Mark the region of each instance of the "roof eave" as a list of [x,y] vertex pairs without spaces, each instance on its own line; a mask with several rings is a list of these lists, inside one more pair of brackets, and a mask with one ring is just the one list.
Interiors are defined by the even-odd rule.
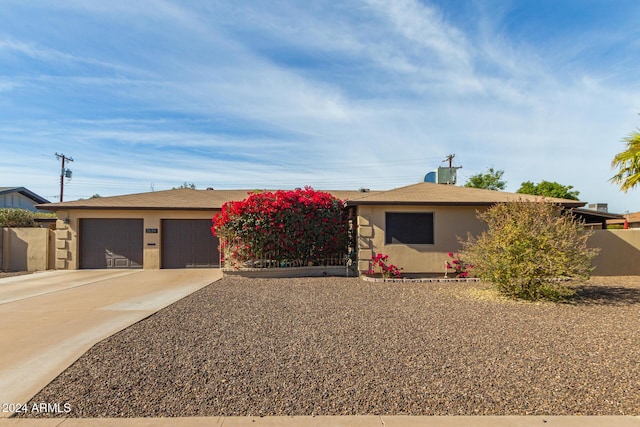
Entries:
[[[389,205],[416,206],[491,206],[500,203],[505,203],[502,201],[486,201],[476,202],[466,201],[468,202],[460,201],[364,201],[354,200],[347,202],[347,205],[357,206],[362,205],[376,206]],[[564,202],[559,204],[567,208],[578,208],[584,206],[587,202]]]
[[595,217],[598,217],[606,219],[624,219],[624,215],[622,214],[618,214],[606,212],[595,211],[587,209],[575,208],[574,211],[578,213]]
[[43,210],[53,211],[64,210],[107,210],[111,211],[116,210],[145,210],[149,211],[158,210],[169,210],[173,211],[177,210],[184,211],[213,211],[220,210],[220,207],[160,207],[138,206],[60,206],[51,206],[44,204],[46,205],[37,205],[36,208]]
[[50,203],[50,201],[40,196],[24,187],[6,187],[6,189],[0,192],[1,193],[7,193],[16,192],[32,200],[37,203],[42,204]]

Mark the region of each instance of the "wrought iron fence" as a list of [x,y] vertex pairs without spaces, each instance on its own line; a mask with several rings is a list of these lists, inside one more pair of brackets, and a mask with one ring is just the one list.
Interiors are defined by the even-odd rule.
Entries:
[[317,258],[313,257],[309,259],[287,259],[277,252],[263,252],[258,256],[249,256],[252,254],[243,253],[239,254],[235,251],[230,250],[225,240],[220,238],[221,247],[220,254],[220,265],[223,270],[257,269],[289,268],[318,266],[322,267],[335,266],[347,267],[353,264],[353,253],[340,256]]

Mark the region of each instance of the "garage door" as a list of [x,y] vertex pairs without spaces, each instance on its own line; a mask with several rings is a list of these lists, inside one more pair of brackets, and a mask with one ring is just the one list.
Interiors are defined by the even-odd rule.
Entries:
[[194,268],[215,267],[219,266],[218,238],[214,237],[211,232],[211,219],[185,220],[167,219],[162,221],[162,268]]
[[126,268],[143,268],[143,219],[80,219],[80,229],[79,233],[80,247],[79,261],[81,269]]

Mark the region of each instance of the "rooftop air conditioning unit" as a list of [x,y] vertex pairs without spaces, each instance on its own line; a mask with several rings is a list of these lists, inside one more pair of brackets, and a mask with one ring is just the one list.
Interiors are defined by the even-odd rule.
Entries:
[[428,182],[442,184],[447,184],[452,185],[456,184],[457,176],[457,169],[460,167],[451,167],[453,168],[445,167],[439,167],[437,170],[427,173],[424,178],[424,182]]

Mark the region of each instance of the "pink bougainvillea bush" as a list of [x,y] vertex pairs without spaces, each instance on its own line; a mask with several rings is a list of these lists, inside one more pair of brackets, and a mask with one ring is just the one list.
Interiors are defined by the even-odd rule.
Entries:
[[457,278],[465,278],[469,277],[470,269],[474,267],[467,263],[462,260],[460,254],[455,254],[449,251],[448,256],[452,259],[451,262],[447,261],[446,263],[447,269],[452,269],[456,275]]
[[246,265],[255,266],[258,261],[262,267],[265,263],[280,264],[295,262],[299,265],[306,265],[321,259],[342,258],[348,253],[349,239],[349,216],[344,202],[328,193],[314,190],[310,187],[288,191],[282,190],[274,192],[253,192],[243,201],[234,201],[223,204],[221,211],[213,217],[212,233],[221,238],[221,250],[229,262],[235,267]]
[[394,278],[401,279],[402,275],[401,271],[402,269],[393,264],[387,264],[388,260],[388,255],[378,253],[372,257],[372,268],[366,273],[371,274],[375,274],[379,272],[383,278]]

